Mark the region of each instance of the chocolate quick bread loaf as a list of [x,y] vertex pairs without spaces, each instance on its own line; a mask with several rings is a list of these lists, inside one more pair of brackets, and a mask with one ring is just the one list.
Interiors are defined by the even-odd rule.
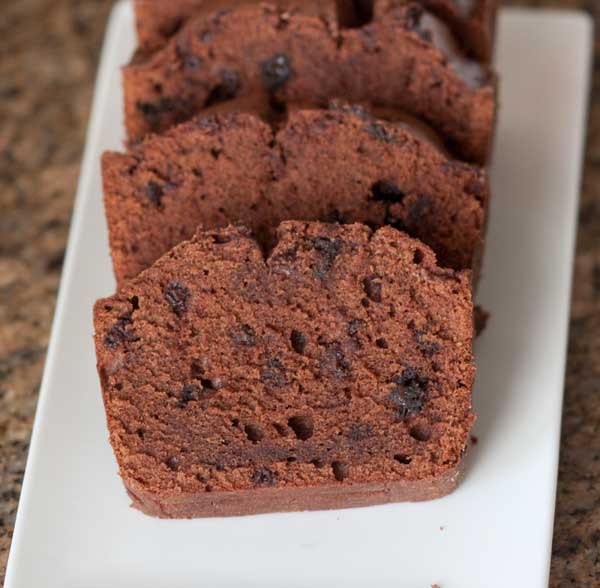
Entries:
[[[495,112],[495,83],[493,75],[485,66],[456,54],[453,46],[433,28],[421,22],[422,8],[412,2],[393,9],[362,27],[343,30],[336,35],[324,20],[315,15],[280,12],[271,6],[243,6],[231,11],[194,17],[161,50],[146,58],[138,58],[124,68],[125,118],[129,139],[134,142],[150,132],[160,132],[199,113],[229,110],[253,111],[269,121],[281,117],[287,108],[324,107],[333,97],[395,110],[400,118],[406,113],[430,125],[458,158],[479,163],[486,163],[493,131]],[[441,39],[440,48],[433,44]]]
[[151,136],[125,153],[105,152],[102,163],[105,206],[115,275],[120,284],[139,273],[176,244],[192,236],[198,224],[208,228],[238,223],[248,226],[256,234],[261,245],[267,249],[272,245],[274,228],[283,220],[313,220],[366,223],[375,228],[387,224],[403,229],[433,247],[441,264],[455,269],[478,268],[483,239],[488,198],[488,181],[484,169],[445,158],[437,149],[399,125],[387,124],[367,116],[360,108],[339,107],[333,110],[293,111],[286,125],[276,134],[256,117],[248,114],[217,115],[194,119],[159,136]]
[[135,507],[148,514],[163,517],[227,516],[265,512],[352,507],[397,501],[433,499],[449,492],[457,485],[473,419],[470,394],[474,379],[472,313],[469,272],[439,268],[429,247],[388,226],[373,233],[367,226],[288,222],[281,226],[277,245],[267,259],[245,230],[230,228],[197,233],[192,240],[179,245],[111,297],[97,301],[94,312],[96,350],[109,431],[121,475]]
[[[220,9],[232,9],[244,4],[258,4],[260,0],[172,0],[168,2],[161,0],[135,0],[136,24],[140,50],[147,53],[163,47],[172,35],[176,33],[189,18],[198,14],[214,12]],[[496,12],[496,0],[419,0],[420,4],[449,25],[469,56],[485,62],[491,59]],[[293,11],[299,9],[305,12],[310,11],[333,22],[336,11],[339,26],[346,27],[362,26],[372,20],[374,16],[389,10],[390,4],[397,5],[407,0],[340,0],[335,1],[311,0],[297,0],[278,5]]]

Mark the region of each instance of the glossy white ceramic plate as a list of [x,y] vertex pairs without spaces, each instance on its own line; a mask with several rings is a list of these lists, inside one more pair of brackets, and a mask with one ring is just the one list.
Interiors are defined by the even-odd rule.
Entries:
[[506,10],[501,13],[496,61],[501,75],[501,110],[493,169],[494,195],[480,301],[493,314],[488,327],[477,343],[478,381],[473,397],[478,419],[474,433],[480,440],[470,453],[466,480],[454,494],[437,501],[346,510],[187,521],[151,519],[130,508],[108,441],[92,342],[92,303],[114,289],[101,196],[99,157],[104,149],[119,149],[123,138],[119,65],[127,61],[134,47],[133,18],[130,3],[121,3],[112,14],[101,64],[67,255],[6,580],[5,588],[194,588],[313,588],[328,587],[429,588],[433,583],[445,588],[541,588],[547,585],[553,521],[573,251],[593,33],[590,20],[580,13]]

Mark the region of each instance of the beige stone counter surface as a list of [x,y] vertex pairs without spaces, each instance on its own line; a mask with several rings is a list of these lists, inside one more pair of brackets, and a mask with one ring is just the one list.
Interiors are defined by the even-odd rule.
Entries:
[[[0,577],[2,581],[11,538],[60,275],[90,106],[99,52],[111,3],[107,0],[2,0],[0,12]],[[551,580],[551,587],[597,588],[600,584],[600,59],[598,43],[579,224],[573,298]],[[526,0],[509,4],[579,8],[592,13],[600,24],[600,0]]]

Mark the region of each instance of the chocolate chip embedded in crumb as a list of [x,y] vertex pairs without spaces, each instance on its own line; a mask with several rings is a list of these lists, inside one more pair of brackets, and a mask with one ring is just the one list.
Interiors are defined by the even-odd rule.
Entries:
[[167,459],[166,464],[168,468],[174,471],[178,470],[180,466],[180,459],[176,456],[172,456]]
[[428,214],[432,206],[432,198],[428,195],[425,194],[418,197],[415,201],[410,204],[406,220],[407,224],[412,225],[418,225],[422,218]]
[[157,207],[161,206],[162,202],[162,198],[164,194],[163,188],[156,182],[151,179],[146,186],[145,191],[146,195],[148,199],[153,205]]
[[250,325],[246,324],[242,324],[240,328],[234,332],[231,336],[232,339],[235,344],[250,347],[256,345],[256,335],[254,329]]
[[349,468],[347,464],[343,462],[338,461],[334,461],[332,464],[332,469],[335,479],[341,482],[348,477],[349,473]]
[[267,88],[269,90],[274,92],[282,86],[292,77],[293,73],[289,58],[283,54],[276,54],[275,56],[261,63],[261,71],[263,82]]
[[393,143],[397,141],[397,139],[394,133],[390,133],[385,126],[378,122],[371,122],[363,127],[363,130],[369,134],[376,139],[388,143]]
[[177,406],[180,408],[186,408],[189,402],[197,400],[199,396],[200,389],[198,386],[191,384],[185,384],[179,394],[179,400]]
[[372,185],[371,189],[372,199],[377,201],[381,201],[391,203],[400,203],[406,194],[401,190],[392,182],[384,180],[379,180]]
[[397,410],[399,420],[404,420],[419,413],[425,404],[427,399],[427,393],[428,379],[420,375],[412,368],[408,366],[402,373],[395,376],[392,380],[395,385],[390,392],[389,399]]
[[347,329],[347,332],[349,336],[354,337],[358,332],[364,325],[365,323],[363,320],[359,319],[354,319],[349,322]]
[[288,382],[285,367],[281,361],[277,358],[270,358],[267,363],[267,367],[260,373],[260,381],[268,387],[284,387]]
[[163,291],[163,294],[175,314],[180,317],[188,310],[188,302],[190,297],[190,293],[187,287],[177,281],[173,281],[166,285]]
[[240,86],[240,78],[239,73],[233,70],[222,70],[220,73],[220,77],[221,81],[212,89],[204,104],[205,108],[221,102],[230,100],[236,97]]
[[266,468],[260,468],[251,474],[251,479],[252,483],[256,486],[271,487],[276,484],[276,480],[275,475],[270,469]]
[[339,239],[324,237],[316,237],[310,240],[312,247],[320,254],[313,269],[313,272],[316,277],[324,278],[328,272],[332,269],[336,257],[340,254],[342,247],[342,243]]
[[297,330],[292,330],[290,339],[293,350],[300,354],[302,354],[306,348],[307,340],[304,334]]
[[373,301],[378,303],[382,301],[382,286],[381,277],[376,275],[372,275],[363,279],[362,285],[365,292],[369,299]]
[[118,318],[118,319],[105,336],[103,342],[106,347],[113,349],[122,343],[137,341],[138,339],[133,331],[127,327],[132,326],[133,321],[131,317],[131,313],[128,313]]

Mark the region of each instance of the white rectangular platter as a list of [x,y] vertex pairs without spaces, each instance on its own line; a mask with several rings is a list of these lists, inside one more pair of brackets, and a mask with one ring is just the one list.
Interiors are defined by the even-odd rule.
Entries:
[[156,520],[131,509],[108,442],[92,340],[92,304],[97,298],[112,293],[113,285],[102,202],[99,157],[104,149],[121,149],[123,133],[119,66],[128,60],[134,45],[133,17],[130,3],[117,4],[110,21],[100,69],[60,293],[6,579],[5,588],[193,588],[329,588],[334,587],[427,588],[436,583],[442,588],[547,587],[552,535],[572,264],[593,32],[590,20],[580,13],[504,10],[499,21],[497,63],[501,76],[501,109],[492,174],[494,193],[488,243],[479,301],[493,315],[476,347],[479,370],[474,402],[478,418],[474,433],[479,440],[470,453],[466,480],[454,494],[434,502],[390,505],[339,511],[281,514],[210,520]]

